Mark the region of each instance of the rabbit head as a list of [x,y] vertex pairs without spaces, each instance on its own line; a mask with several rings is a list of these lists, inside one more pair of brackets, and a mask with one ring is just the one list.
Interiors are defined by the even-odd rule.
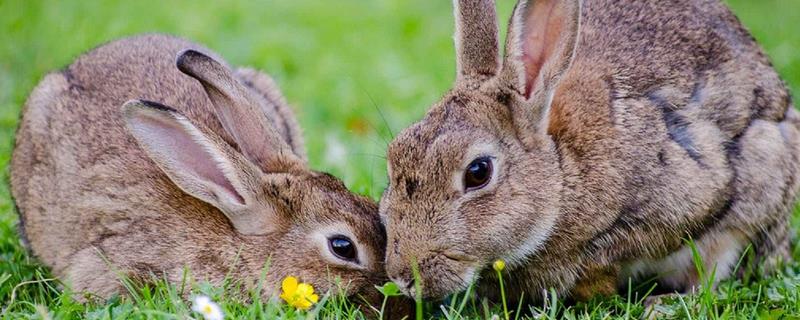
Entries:
[[220,237],[242,245],[240,262],[245,264],[244,273],[261,270],[269,260],[268,283],[276,288],[284,276],[294,276],[312,284],[322,293],[333,289],[337,277],[348,295],[374,295],[372,285],[384,282],[383,259],[385,244],[385,233],[378,217],[376,205],[367,198],[351,193],[340,180],[328,174],[310,170],[304,161],[281,137],[260,108],[265,101],[238,81],[226,66],[198,51],[188,50],[180,54],[177,63],[179,69],[200,82],[211,101],[222,126],[235,143],[228,143],[201,124],[194,123],[174,109],[154,102],[133,99],[122,106],[127,128],[145,152],[176,186],[186,193],[218,209],[230,224],[209,232],[234,235]]
[[496,259],[504,259],[512,267],[520,264],[529,256],[539,250],[552,229],[559,212],[560,192],[563,183],[554,143],[548,134],[550,105],[560,78],[568,69],[574,55],[580,23],[580,0],[559,1],[555,0],[521,1],[516,5],[509,26],[504,59],[500,59],[494,0],[455,0],[457,75],[455,87],[433,106],[422,120],[406,129],[391,143],[388,152],[389,187],[382,197],[379,210],[387,229],[386,265],[389,276],[410,294],[414,294],[413,268],[418,268],[424,298],[439,298],[466,288]]

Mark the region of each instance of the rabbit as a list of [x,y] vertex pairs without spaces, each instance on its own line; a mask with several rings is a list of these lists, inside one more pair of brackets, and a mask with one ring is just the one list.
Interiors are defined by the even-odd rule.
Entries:
[[[715,0],[584,0],[519,0],[510,19],[504,57],[500,58],[495,6],[493,0],[455,0],[457,74],[454,87],[417,122],[398,134],[387,149],[388,185],[378,205],[387,230],[386,273],[408,294],[435,300],[465,289],[475,281],[478,293],[491,299],[499,296],[498,280],[490,265],[498,259],[505,261],[504,279],[507,296],[541,301],[551,287],[558,296],[579,301],[620,292],[631,280],[637,283],[658,275],[658,287],[666,293],[685,293],[705,283],[691,259],[694,245],[708,274],[715,270],[716,281],[737,276],[734,269],[741,255],[750,250],[768,273],[790,257],[788,219],[797,196],[800,149],[800,119],[786,87],[755,40],[725,5]],[[415,278],[421,282],[421,292],[415,291]]]
[[253,289],[266,269],[263,296],[274,299],[283,277],[293,276],[313,285],[319,294],[341,290],[351,297],[379,298],[373,286],[387,280],[383,266],[385,235],[374,201],[348,191],[342,182],[330,174],[310,170],[307,163],[302,134],[292,111],[271,77],[249,68],[232,69],[207,48],[173,36],[150,34],[115,40],[80,56],[68,68],[47,75],[30,95],[23,112],[10,167],[11,187],[30,250],[75,292],[88,293],[104,298],[126,293],[120,278],[149,282],[153,275],[180,284],[186,267],[193,278],[219,284],[228,276]]

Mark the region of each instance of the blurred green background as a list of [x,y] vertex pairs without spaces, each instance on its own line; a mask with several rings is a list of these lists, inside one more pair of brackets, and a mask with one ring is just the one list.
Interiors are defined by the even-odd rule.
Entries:
[[[19,110],[29,92],[46,72],[64,67],[82,52],[113,39],[144,32],[161,32],[179,35],[203,44],[218,52],[232,64],[251,66],[273,75],[296,110],[305,133],[312,166],[343,178],[354,191],[377,198],[386,184],[384,151],[392,135],[422,116],[429,105],[437,100],[450,86],[454,77],[453,30],[451,1],[440,0],[234,1],[62,1],[0,0],[0,165],[5,179]],[[800,21],[800,0],[729,0],[730,5],[765,48],[779,71],[797,93],[800,88]],[[6,184],[0,184],[0,271],[24,279],[29,258],[21,251],[14,228],[16,222]],[[499,16],[504,21],[508,17],[514,0],[499,0]],[[8,293],[8,286],[0,286],[0,298]]]
[[[0,166],[5,167],[20,107],[32,88],[46,72],[64,67],[80,53],[113,39],[144,32],[159,32],[175,34],[204,44],[220,53],[232,64],[253,66],[274,76],[296,110],[306,134],[312,166],[340,175],[357,192],[378,196],[385,184],[384,148],[393,134],[423,115],[427,107],[448,89],[453,79],[455,62],[452,45],[453,26],[451,1],[439,0],[237,1],[200,2],[195,1],[42,1],[0,0],[0,153]],[[729,3],[766,49],[786,80],[796,89],[800,84],[800,55],[794,53],[800,46],[798,29],[800,18],[800,0],[736,0]],[[515,1],[499,0],[499,15],[504,22]]]

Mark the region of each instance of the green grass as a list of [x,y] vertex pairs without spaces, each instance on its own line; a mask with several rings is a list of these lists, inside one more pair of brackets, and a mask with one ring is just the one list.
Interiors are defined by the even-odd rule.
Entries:
[[[223,55],[231,64],[252,66],[273,74],[296,109],[305,132],[312,166],[343,178],[354,191],[377,198],[386,184],[384,152],[388,140],[397,132],[420,117],[452,83],[454,72],[451,1],[410,0],[268,1],[258,4],[246,1],[219,3],[188,1],[62,1],[0,0],[0,163],[4,180],[20,108],[29,92],[45,73],[65,66],[81,52],[115,38],[145,32],[164,32],[180,35],[207,45]],[[0,184],[0,301],[4,319],[31,318],[186,318],[191,309],[179,296],[182,289],[161,284],[133,289],[134,295],[100,304],[81,305],[61,290],[48,272],[22,250],[15,229],[16,221],[6,184]],[[665,301],[658,309],[670,317],[695,319],[760,318],[800,318],[800,264],[790,264],[781,275],[746,282],[726,282],[715,292],[706,291]],[[777,68],[796,93],[800,86],[800,32],[800,0],[730,0],[730,4],[770,54]],[[555,296],[545,304],[531,307],[531,313],[542,318],[639,318],[645,310],[638,296],[616,296],[567,307]],[[256,299],[248,302],[224,288],[197,285],[190,289],[210,295],[223,306],[227,314],[245,318],[304,317],[280,305]],[[478,318],[503,314],[501,306],[484,306],[483,302],[456,297],[443,306],[426,304],[425,317]],[[333,295],[320,308],[317,315],[330,318],[358,318],[362,315]],[[510,0],[500,0],[500,16],[506,19],[514,2]],[[347,161],[337,161],[329,154],[343,146]],[[514,319],[519,306],[506,306]]]

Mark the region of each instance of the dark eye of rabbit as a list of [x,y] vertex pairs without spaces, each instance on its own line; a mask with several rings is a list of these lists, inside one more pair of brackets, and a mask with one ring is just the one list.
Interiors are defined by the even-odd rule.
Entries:
[[349,261],[357,262],[357,258],[356,249],[351,240],[345,236],[338,235],[333,237],[329,238],[329,247],[330,251],[334,253],[338,258]]
[[475,190],[484,187],[489,181],[491,177],[493,168],[491,159],[488,157],[483,157],[473,160],[467,167],[464,174],[464,184],[467,191]]

